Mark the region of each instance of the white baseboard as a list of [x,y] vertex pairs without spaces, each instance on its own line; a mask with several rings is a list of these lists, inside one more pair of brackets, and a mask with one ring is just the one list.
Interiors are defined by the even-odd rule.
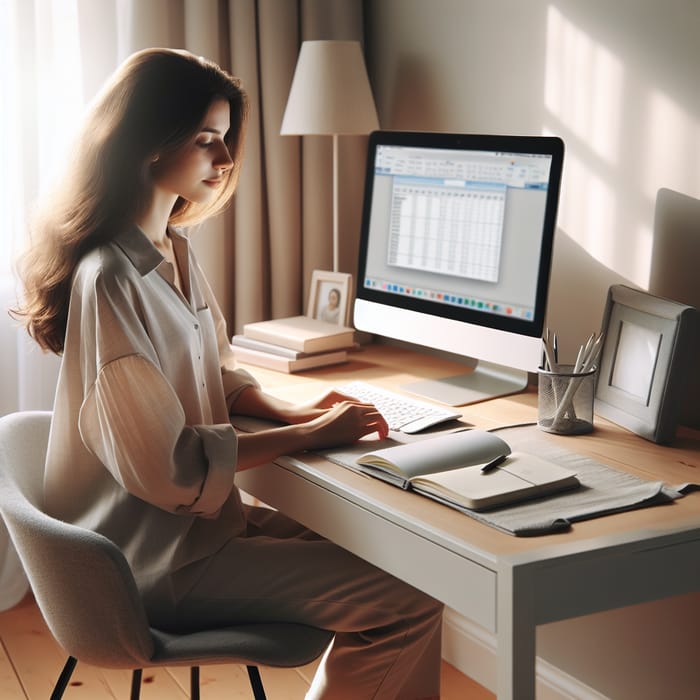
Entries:
[[[497,681],[496,660],[496,636],[451,610],[446,608],[444,616],[443,631],[443,658],[460,671],[488,689],[495,693]],[[536,658],[536,700],[609,700],[604,696],[541,658]]]

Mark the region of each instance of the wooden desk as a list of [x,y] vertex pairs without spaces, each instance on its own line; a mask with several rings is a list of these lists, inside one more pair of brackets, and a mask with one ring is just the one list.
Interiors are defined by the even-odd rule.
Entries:
[[[521,539],[497,531],[449,508],[333,464],[317,456],[304,454],[285,458],[238,475],[239,487],[367,560],[428,593],[496,635],[498,648],[498,700],[524,700],[535,696],[535,631],[537,625],[613,608],[700,590],[700,493],[691,494],[670,505],[637,510],[577,523],[569,533]],[[328,386],[356,377],[394,390],[413,379],[454,375],[463,369],[454,363],[387,346],[372,346],[353,354],[351,363],[295,376],[250,368],[268,391],[292,401],[310,399]],[[596,417],[596,430],[589,436],[565,437],[542,434],[561,446],[645,478],[671,483],[697,482],[700,465],[700,433],[686,430],[672,447],[660,447]],[[534,391],[463,407],[463,420],[482,429],[535,420],[537,395]]]

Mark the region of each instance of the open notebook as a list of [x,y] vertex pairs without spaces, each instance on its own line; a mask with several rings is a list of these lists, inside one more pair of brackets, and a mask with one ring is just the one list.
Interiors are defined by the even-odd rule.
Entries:
[[[356,461],[358,470],[397,486],[429,497],[448,505],[475,510],[481,510],[545,495],[580,486],[576,473],[533,454],[512,451],[505,441],[491,433],[479,430],[468,430],[442,435],[410,443],[381,448],[359,456]],[[505,458],[496,468],[484,472],[483,467],[497,457]]]

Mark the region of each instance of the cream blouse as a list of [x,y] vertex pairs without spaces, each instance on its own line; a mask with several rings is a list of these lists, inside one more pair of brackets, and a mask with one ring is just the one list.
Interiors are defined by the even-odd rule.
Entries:
[[174,572],[202,560],[245,527],[240,498],[234,483],[238,440],[229,420],[229,406],[242,389],[257,383],[248,373],[233,370],[233,358],[220,309],[183,236],[170,232],[188,299],[173,285],[173,269],[138,228],[87,254],[76,269],[72,288],[64,354],[59,377],[46,464],[45,506],[52,515],[101,533],[113,540],[126,554],[143,594],[154,591]]

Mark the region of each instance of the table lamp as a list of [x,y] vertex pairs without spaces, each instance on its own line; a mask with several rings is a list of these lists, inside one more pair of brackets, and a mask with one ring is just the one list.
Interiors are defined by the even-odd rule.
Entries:
[[338,272],[338,135],[366,134],[378,128],[378,119],[360,44],[356,41],[317,40],[303,42],[294,75],[280,131],[281,135],[333,135],[333,271]]

